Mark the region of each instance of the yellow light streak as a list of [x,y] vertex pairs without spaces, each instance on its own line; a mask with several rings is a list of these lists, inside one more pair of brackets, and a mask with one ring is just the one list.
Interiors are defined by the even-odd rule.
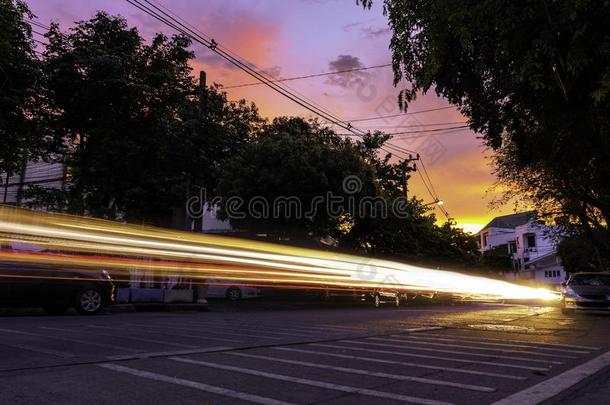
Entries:
[[534,299],[553,300],[558,298],[558,293],[545,289],[528,287],[490,278],[430,269],[397,262],[233,238],[176,231],[73,216],[37,212],[0,205],[0,241],[4,243],[33,245],[44,252],[35,253],[26,248],[2,253],[0,262],[42,264],[50,266],[113,270],[125,274],[134,269],[147,270],[156,275],[179,275],[195,279],[228,279],[254,283],[322,288],[354,288],[374,290],[437,292],[483,299]]

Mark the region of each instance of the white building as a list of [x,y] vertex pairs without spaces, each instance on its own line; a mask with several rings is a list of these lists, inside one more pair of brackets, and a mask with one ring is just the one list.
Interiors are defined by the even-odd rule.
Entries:
[[477,234],[481,253],[496,248],[506,250],[512,260],[513,271],[506,274],[507,278],[512,279],[530,280],[542,283],[557,285],[567,277],[557,253],[557,242],[551,234],[552,228],[537,221],[535,211],[526,212],[496,217]]

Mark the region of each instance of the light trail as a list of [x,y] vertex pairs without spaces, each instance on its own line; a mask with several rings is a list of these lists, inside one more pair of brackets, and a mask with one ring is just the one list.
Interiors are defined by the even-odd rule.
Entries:
[[[102,269],[110,271],[120,280],[128,280],[131,270],[145,270],[158,277],[174,275],[192,279],[195,284],[204,283],[206,279],[234,280],[252,284],[279,287],[316,289],[320,288],[433,292],[452,294],[473,299],[531,299],[558,300],[558,293],[546,289],[523,286],[500,280],[448,271],[434,270],[397,262],[214,235],[190,233],[157,228],[131,225],[103,220],[56,214],[43,213],[0,205],[0,243],[12,245],[12,249],[0,251],[0,263],[9,263],[15,268],[22,266],[44,266],[51,279],[54,269],[74,268],[84,272],[97,272]],[[0,279],[5,276],[0,266]]]

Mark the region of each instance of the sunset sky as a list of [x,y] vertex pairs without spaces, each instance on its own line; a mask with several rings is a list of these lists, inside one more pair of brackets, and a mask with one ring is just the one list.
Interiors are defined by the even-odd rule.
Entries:
[[[388,45],[391,34],[381,8],[381,0],[375,1],[372,10],[364,10],[353,0],[296,0],[292,1],[270,0],[172,0],[158,0],[164,5],[225,47],[254,64],[257,68],[277,77],[292,77],[345,69],[386,64],[392,60]],[[437,193],[445,202],[444,206],[453,218],[467,230],[476,230],[495,216],[512,212],[512,207],[491,211],[488,205],[494,194],[486,192],[494,181],[485,148],[475,134],[468,130],[459,129],[443,133],[398,135],[392,142],[421,154]],[[341,75],[325,76],[285,83],[293,89],[347,121],[400,113],[395,99],[400,89],[392,85],[393,74],[390,66]],[[90,18],[98,10],[122,15],[148,40],[156,31],[171,35],[174,31],[124,1],[118,0],[29,0],[28,3],[41,24],[57,20],[65,31],[76,21]],[[354,126],[368,130],[379,129],[394,132],[460,126],[465,119],[453,107],[435,111],[393,118],[354,122]],[[261,85],[226,90],[231,98],[245,98],[256,103],[264,116],[291,115],[311,116],[307,111],[268,88]],[[217,82],[227,86],[252,82],[252,78],[232,67],[203,46],[193,45],[196,58],[192,68],[206,70],[209,82]],[[432,93],[421,96],[408,107],[411,112],[450,106],[447,102]],[[432,200],[416,174],[410,182],[410,191],[427,202]],[[431,127],[430,124],[448,123]]]

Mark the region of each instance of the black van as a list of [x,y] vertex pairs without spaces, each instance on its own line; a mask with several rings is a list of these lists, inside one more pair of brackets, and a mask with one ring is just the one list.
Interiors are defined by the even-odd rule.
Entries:
[[99,313],[104,307],[113,303],[115,290],[111,277],[106,271],[74,270],[62,269],[52,266],[29,264],[0,263],[0,306],[21,307],[41,307],[48,313],[54,315],[61,315],[73,306],[79,314],[90,315]]

